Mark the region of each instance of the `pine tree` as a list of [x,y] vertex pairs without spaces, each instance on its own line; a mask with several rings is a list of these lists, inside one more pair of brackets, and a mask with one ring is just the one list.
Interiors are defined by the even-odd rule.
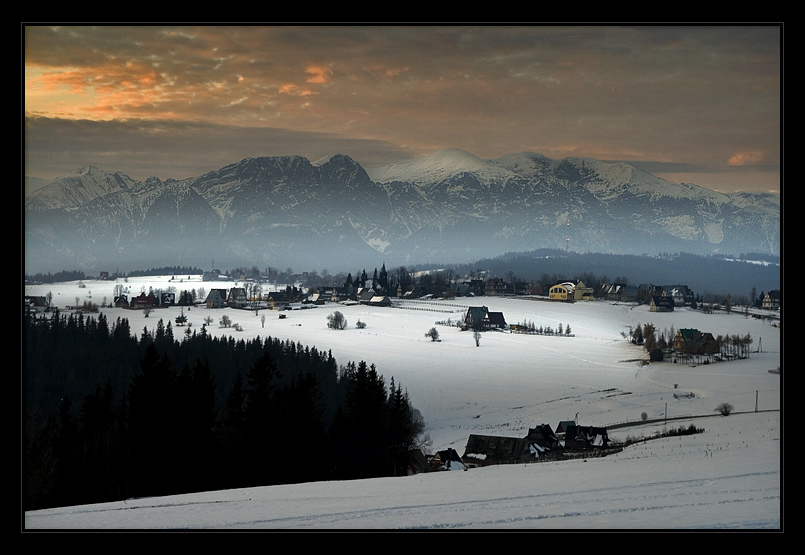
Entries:
[[268,351],[264,351],[247,372],[246,404],[244,414],[246,462],[245,479],[249,485],[268,485],[277,482],[275,472],[280,454],[277,450],[277,445],[272,439],[272,434],[276,432],[277,416],[276,394],[281,374],[273,357]]
[[153,342],[149,342],[140,364],[140,372],[134,376],[128,393],[132,480],[133,495],[161,495],[175,493],[180,473],[184,471],[176,465],[178,440],[177,411],[177,378],[171,361],[167,355],[160,356]]

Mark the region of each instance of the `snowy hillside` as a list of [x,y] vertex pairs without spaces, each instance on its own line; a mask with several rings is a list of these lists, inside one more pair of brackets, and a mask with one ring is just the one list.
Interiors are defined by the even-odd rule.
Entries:
[[[482,297],[429,302],[409,302],[397,308],[333,305],[284,313],[266,312],[265,326],[253,311],[193,309],[187,313],[193,329],[200,329],[204,316],[228,315],[243,331],[210,326],[209,333],[247,339],[258,335],[277,337],[332,351],[339,364],[365,359],[408,391],[413,405],[423,413],[434,451],[452,447],[462,454],[470,433],[523,437],[530,427],[578,418],[581,425],[610,426],[610,436],[621,440],[693,422],[706,433],[641,443],[603,459],[487,468],[400,478],[257,488],[25,513],[25,528],[584,528],[607,529],[688,528],[780,528],[782,523],[780,429],[782,390],[781,360],[781,328],[735,313],[704,314],[684,308],[671,313],[650,313],[647,307],[603,302],[564,304],[535,300]],[[659,331],[692,327],[718,335],[750,334],[754,341],[750,358],[726,363],[696,366],[668,362],[642,365],[643,351],[625,341],[621,334],[633,326],[650,322]],[[555,337],[485,332],[477,348],[470,334],[438,323],[457,319],[469,305],[503,312],[508,323],[531,321],[538,326],[571,327],[571,336]],[[112,299],[115,282],[85,281],[82,289],[76,283],[26,286],[25,295],[52,295],[57,307]],[[135,295],[144,289],[230,287],[234,285],[193,280],[133,278],[124,284]],[[159,319],[172,323],[180,308],[157,309],[146,319],[140,311],[103,309],[109,319],[128,318],[134,331],[155,327]],[[327,329],[326,316],[337,309],[347,317],[347,330]],[[644,411],[650,419],[682,419],[613,429],[612,424],[639,420]],[[736,412],[727,417],[715,416],[714,408],[723,401],[733,404]],[[435,324],[442,340],[434,343],[424,335]],[[359,319],[367,324],[365,330],[354,327]]]

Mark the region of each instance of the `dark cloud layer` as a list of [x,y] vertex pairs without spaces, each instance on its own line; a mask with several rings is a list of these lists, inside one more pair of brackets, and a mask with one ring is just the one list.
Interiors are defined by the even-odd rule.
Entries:
[[314,159],[341,151],[368,167],[396,162],[448,147],[462,148],[484,158],[529,150],[559,159],[570,155],[639,162],[645,167],[673,166],[673,176],[690,175],[688,181],[725,190],[780,190],[782,26],[551,26],[509,26],[143,27],[107,27],[25,27],[25,170],[40,176],[66,173],[86,163],[137,176],[179,177],[197,175],[249,156],[299,154]]

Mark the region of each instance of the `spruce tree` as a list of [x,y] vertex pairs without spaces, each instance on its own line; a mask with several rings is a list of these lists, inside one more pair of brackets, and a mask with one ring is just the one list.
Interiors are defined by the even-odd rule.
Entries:
[[128,393],[132,480],[133,495],[161,495],[175,493],[180,473],[185,471],[177,465],[178,454],[177,397],[177,379],[171,360],[165,355],[160,356],[153,342],[149,342],[140,364],[140,372],[134,376]]

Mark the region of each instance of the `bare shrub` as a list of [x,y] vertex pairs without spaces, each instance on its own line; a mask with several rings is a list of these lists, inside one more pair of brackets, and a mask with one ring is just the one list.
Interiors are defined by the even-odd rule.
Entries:
[[723,416],[727,416],[734,410],[734,406],[729,403],[723,402],[718,405],[713,411],[718,412]]

